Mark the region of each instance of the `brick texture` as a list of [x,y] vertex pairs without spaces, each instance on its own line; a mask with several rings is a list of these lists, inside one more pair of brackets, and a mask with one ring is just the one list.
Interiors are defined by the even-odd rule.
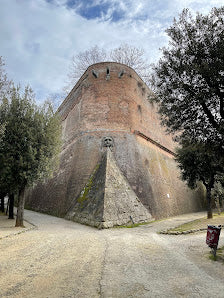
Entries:
[[[98,163],[102,160],[102,155],[105,149],[103,145],[103,138],[110,135],[114,141],[113,153],[118,167],[145,208],[156,218],[161,218],[184,213],[202,210],[205,204],[204,189],[200,184],[197,189],[193,191],[188,188],[185,183],[180,180],[180,173],[177,167],[172,153],[176,145],[172,140],[172,136],[165,133],[165,128],[161,126],[156,106],[148,101],[150,90],[132,69],[124,65],[117,63],[104,62],[90,66],[83,75],[59,108],[62,119],[63,145],[61,156],[60,168],[53,178],[45,183],[39,184],[27,192],[27,207],[55,215],[64,217],[76,202]],[[153,143],[134,132],[137,131],[155,142]]]

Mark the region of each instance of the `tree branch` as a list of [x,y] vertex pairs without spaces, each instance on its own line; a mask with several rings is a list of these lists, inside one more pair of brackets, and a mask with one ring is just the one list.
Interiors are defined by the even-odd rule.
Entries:
[[[202,98],[199,98],[199,102],[204,112],[208,118],[209,121],[212,126],[219,132],[220,132],[220,128],[218,122],[216,122],[214,117],[203,100]],[[195,97],[195,93],[191,90],[190,86],[186,85],[184,86],[189,93],[194,97]]]
[[[224,96],[223,96],[221,97],[220,98],[220,114],[223,120],[224,118]],[[222,94],[224,93],[219,92]]]
[[224,93],[220,91],[218,84],[213,84],[209,78],[208,77],[204,77],[205,80],[209,87],[215,89],[215,92],[218,96],[220,100],[219,99],[220,107],[220,115],[223,120],[224,118]]
[[203,100],[199,99],[199,102],[203,109],[203,110],[208,118],[209,121],[214,128],[219,132],[220,127],[219,126],[219,125],[215,120],[214,116],[212,114]]

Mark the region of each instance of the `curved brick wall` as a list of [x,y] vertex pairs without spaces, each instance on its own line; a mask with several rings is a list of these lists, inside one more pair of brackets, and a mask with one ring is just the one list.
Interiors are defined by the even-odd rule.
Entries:
[[60,216],[65,216],[72,206],[87,182],[95,167],[100,162],[103,151],[102,142],[103,137],[110,136],[114,138],[114,145],[113,152],[119,167],[140,200],[155,218],[167,217],[172,215],[202,210],[204,202],[204,190],[199,187],[196,191],[192,191],[178,178],[180,174],[173,158],[174,144],[171,136],[165,134],[165,129],[161,127],[155,105],[150,104],[147,99],[150,91],[134,70],[122,64],[109,62],[91,65],[83,75],[59,108],[62,119],[63,139],[63,149],[61,153],[60,169],[51,180],[44,184],[40,184],[27,194],[27,207]]
[[165,135],[165,129],[160,126],[158,115],[156,113],[156,109],[153,105],[149,103],[147,99],[150,93],[150,91],[146,85],[132,69],[124,65],[116,63],[109,63],[105,62],[90,66],[59,108],[59,112],[62,114],[65,144],[70,143],[75,136],[81,133],[88,133],[94,131],[120,131],[129,132],[137,130],[150,137],[159,143],[173,150],[173,144],[171,136]]

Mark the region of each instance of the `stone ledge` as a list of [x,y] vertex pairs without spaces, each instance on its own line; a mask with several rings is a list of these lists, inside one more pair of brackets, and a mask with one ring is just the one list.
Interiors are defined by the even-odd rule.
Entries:
[[[192,230],[180,231],[171,231],[176,228],[171,228],[167,230],[163,230],[158,232],[159,234],[174,235],[178,235],[189,234],[202,231],[207,231],[207,228],[191,229]],[[224,227],[224,225],[221,225],[221,227]]]

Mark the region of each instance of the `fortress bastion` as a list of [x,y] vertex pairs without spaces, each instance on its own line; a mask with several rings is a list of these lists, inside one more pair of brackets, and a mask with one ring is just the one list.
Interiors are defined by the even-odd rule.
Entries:
[[201,185],[193,192],[180,178],[180,173],[174,160],[174,149],[176,145],[172,140],[172,136],[165,133],[165,128],[161,126],[157,112],[156,105],[149,102],[148,97],[151,91],[134,70],[125,65],[111,62],[104,62],[91,65],[82,76],[58,109],[62,120],[63,147],[60,156],[60,166],[54,177],[44,183],[40,183],[28,191],[26,197],[26,203],[28,208],[73,220],[79,222],[102,228],[133,223],[147,222],[154,218],[158,219],[180,214],[202,210],[204,206],[204,191]]

